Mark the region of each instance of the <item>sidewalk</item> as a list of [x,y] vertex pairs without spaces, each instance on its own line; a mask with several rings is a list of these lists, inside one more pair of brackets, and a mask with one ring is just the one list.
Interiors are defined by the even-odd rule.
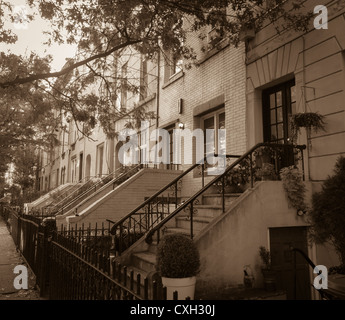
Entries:
[[0,300],[42,300],[39,296],[38,292],[35,288],[35,276],[28,267],[28,290],[18,290],[14,288],[13,283],[15,278],[18,274],[13,273],[13,269],[18,265],[25,265],[25,263],[18,251],[16,249],[15,245],[3,218],[0,215]]

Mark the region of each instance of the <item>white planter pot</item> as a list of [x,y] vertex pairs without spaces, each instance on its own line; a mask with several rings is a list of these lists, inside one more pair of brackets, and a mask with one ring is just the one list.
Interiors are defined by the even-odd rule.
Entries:
[[173,294],[176,290],[178,293],[178,300],[184,300],[188,297],[192,300],[194,299],[195,285],[196,281],[196,277],[194,276],[195,277],[181,278],[170,278],[162,277],[162,282],[163,286],[167,287],[167,300],[173,300]]

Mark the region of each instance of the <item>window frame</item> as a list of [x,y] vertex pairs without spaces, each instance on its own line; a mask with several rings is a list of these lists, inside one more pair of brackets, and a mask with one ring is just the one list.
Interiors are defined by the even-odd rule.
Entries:
[[[281,143],[278,141],[282,141],[285,143],[290,143],[290,133],[289,135],[290,128],[289,119],[293,112],[292,107],[294,102],[296,105],[296,100],[292,101],[291,94],[291,88],[296,86],[295,79],[293,79],[277,85],[267,89],[263,90],[262,95],[262,110],[263,136],[265,142],[270,142]],[[279,138],[278,132],[276,131],[277,134],[275,139],[272,139],[272,126],[278,126],[279,124],[283,124],[283,137]],[[277,106],[276,92],[282,91],[281,106]],[[275,93],[275,107],[273,108],[270,107],[270,96]],[[282,109],[282,121],[278,121],[278,117],[277,110],[281,107]],[[271,117],[271,111],[276,109],[275,117],[276,119],[274,123],[272,122]]]
[[[104,155],[104,143],[100,143],[102,144],[97,145],[96,154],[96,176],[100,177],[101,178],[103,173],[103,169]],[[102,152],[99,151],[102,150]]]
[[200,117],[200,120],[201,128],[204,132],[204,153],[206,156],[205,142],[206,144],[205,120],[210,118],[213,117],[214,119],[214,125],[215,133],[214,140],[215,138],[214,145],[214,154],[218,154],[219,152],[219,147],[218,143],[219,139],[219,134],[218,129],[220,129],[219,126],[220,123],[219,116],[224,113],[224,121],[225,123],[226,115],[224,106],[222,106],[216,110],[213,111],[205,114]]
[[139,99],[140,101],[146,99],[148,95],[148,80],[147,61],[143,55],[141,56],[140,67],[140,80]]
[[179,56],[175,55],[171,50],[165,57],[164,78],[164,83],[168,83],[171,81],[180,74],[183,74],[183,60],[181,56]]
[[127,85],[128,81],[127,77],[128,71],[128,61],[127,61],[122,65],[121,70],[121,82],[120,101],[120,110],[122,111],[126,111],[127,107],[127,97],[128,99],[127,90]]

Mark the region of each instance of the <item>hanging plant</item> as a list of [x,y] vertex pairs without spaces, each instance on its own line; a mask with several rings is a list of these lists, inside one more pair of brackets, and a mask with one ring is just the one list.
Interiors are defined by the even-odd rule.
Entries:
[[292,115],[290,120],[292,136],[293,137],[293,141],[297,141],[296,140],[301,128],[306,128],[308,135],[309,135],[312,129],[315,132],[321,131],[321,130],[325,131],[325,127],[324,116],[316,112],[305,112],[303,113],[297,113]]

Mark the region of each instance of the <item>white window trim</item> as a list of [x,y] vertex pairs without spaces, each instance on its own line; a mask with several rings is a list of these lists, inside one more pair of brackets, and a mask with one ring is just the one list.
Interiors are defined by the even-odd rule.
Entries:
[[[201,128],[204,132],[205,135],[205,130],[204,123],[205,119],[211,118],[213,115],[214,119],[215,135],[215,143],[214,141],[215,149],[215,153],[218,153],[218,139],[219,119],[219,115],[223,113],[225,113],[225,108],[223,107],[219,109],[216,109],[218,110],[206,114],[201,117]],[[206,152],[206,150],[203,151]]]

